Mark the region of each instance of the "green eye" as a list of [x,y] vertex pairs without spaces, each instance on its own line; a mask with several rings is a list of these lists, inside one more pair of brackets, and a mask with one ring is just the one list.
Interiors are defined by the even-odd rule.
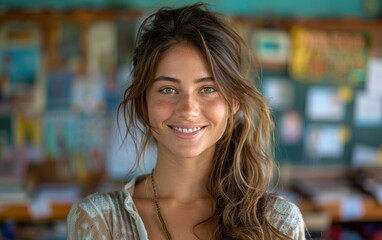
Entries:
[[162,88],[164,89],[160,89],[160,93],[167,94],[175,94],[176,92],[176,90],[172,88]]
[[212,87],[206,87],[202,88],[201,92],[204,93],[210,94],[216,92],[216,89]]

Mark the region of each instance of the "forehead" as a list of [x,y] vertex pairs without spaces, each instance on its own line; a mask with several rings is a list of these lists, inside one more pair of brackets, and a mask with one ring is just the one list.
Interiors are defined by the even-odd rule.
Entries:
[[159,58],[157,63],[156,72],[161,71],[163,67],[169,68],[170,67],[179,67],[184,66],[182,69],[186,67],[200,68],[208,72],[210,68],[206,59],[204,55],[200,50],[190,43],[183,42],[174,45],[161,54]]

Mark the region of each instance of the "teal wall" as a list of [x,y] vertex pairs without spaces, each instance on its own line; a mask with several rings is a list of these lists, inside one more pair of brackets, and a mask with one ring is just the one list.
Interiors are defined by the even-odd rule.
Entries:
[[[247,15],[263,17],[276,15],[282,17],[313,17],[318,18],[335,17],[339,18],[348,17],[371,18],[376,18],[382,14],[382,0],[206,0],[205,2],[210,4],[213,10],[219,11],[227,14],[240,15]],[[31,9],[46,8],[63,9],[81,7],[109,8],[118,7],[123,7],[141,10],[156,9],[162,6],[177,6],[200,1],[190,0],[179,1],[173,0],[40,0],[36,1],[26,0],[0,0],[0,10],[15,9]]]

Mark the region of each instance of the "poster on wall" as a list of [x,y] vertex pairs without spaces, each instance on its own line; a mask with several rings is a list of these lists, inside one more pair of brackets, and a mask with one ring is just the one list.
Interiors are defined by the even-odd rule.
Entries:
[[40,54],[37,48],[7,48],[0,50],[0,98],[2,102],[11,104],[26,103],[33,101],[39,68]]
[[292,39],[291,46],[291,59],[289,67],[290,74],[297,80],[311,82],[333,82],[351,84],[355,86],[360,84],[365,81],[369,47],[367,41],[366,35],[360,32],[340,30],[327,30],[309,29],[301,27],[294,27],[291,32]]
[[0,106],[12,106],[20,104],[31,104],[35,99],[35,95],[36,87],[40,70],[41,55],[40,48],[40,33],[38,27],[34,24],[22,22],[10,22],[1,26],[0,31]]
[[14,21],[10,21],[3,24],[0,29],[0,48],[13,47],[21,48],[26,47],[40,47],[41,36],[40,31],[38,25],[30,22]]
[[76,68],[83,56],[82,41],[81,43],[82,38],[81,36],[82,30],[80,25],[72,23],[65,23],[60,26],[60,31],[58,43],[58,53],[59,59],[68,65],[71,69]]
[[87,69],[89,74],[107,73],[115,70],[116,65],[117,61],[117,28],[113,23],[109,22],[99,22],[91,25],[88,33],[87,40],[88,38],[87,47]]
[[46,82],[46,100],[47,98],[46,105],[47,109],[70,109],[71,103],[72,81],[74,77],[74,73],[64,69],[59,70],[52,70],[47,73]]
[[380,156],[378,147],[362,144],[355,144],[354,149],[353,147],[352,153],[351,166],[356,168],[365,167],[375,167],[382,166],[382,156]]
[[345,144],[347,140],[346,135],[348,130],[344,127],[339,125],[319,124],[309,124],[305,130],[304,137],[304,148],[305,152],[309,157],[318,159],[323,158],[339,158],[343,155],[344,151]]
[[270,64],[286,64],[289,58],[290,44],[290,39],[289,34],[285,31],[281,30],[269,29],[255,29],[250,36],[250,42],[251,46],[254,51],[256,57],[261,63]]
[[375,93],[371,92],[366,92],[358,91],[355,98],[354,120],[357,127],[382,127],[382,94]]
[[307,117],[311,120],[322,121],[340,121],[344,119],[345,115],[345,103],[343,100],[339,90],[335,87],[317,86],[308,88],[307,95],[306,113]]
[[274,110],[284,110],[290,108],[294,103],[294,98],[295,94],[293,85],[291,83],[288,79],[282,78],[272,77],[268,77],[264,79],[263,90],[263,92],[269,103],[270,107]]
[[94,149],[103,153],[105,153],[105,147],[109,140],[109,136],[110,120],[102,115],[104,114],[91,113],[86,114],[76,115],[74,119],[74,127],[73,146],[75,149],[75,151],[84,151],[88,153]]
[[299,113],[293,110],[290,110],[283,113],[281,119],[280,124],[281,140],[283,144],[289,145],[298,143],[301,140],[302,130],[303,125],[301,117]]
[[44,116],[43,125],[44,149],[49,157],[55,158],[62,157],[68,157],[73,147],[74,137],[74,117],[70,111],[48,111]]
[[[15,137],[15,146],[19,148],[24,148],[32,150],[30,151],[42,149],[42,124],[41,117],[37,114],[25,114],[21,113],[17,114],[14,120],[15,132],[14,131]],[[34,155],[32,151],[30,155]]]
[[76,112],[89,113],[100,112],[104,112],[106,108],[105,97],[105,81],[103,75],[99,75],[95,74],[91,75],[83,75],[79,74],[75,75],[72,83],[71,102],[72,109]]
[[371,58],[368,65],[368,70],[366,86],[367,91],[372,92],[376,94],[382,95],[382,57],[378,58]]

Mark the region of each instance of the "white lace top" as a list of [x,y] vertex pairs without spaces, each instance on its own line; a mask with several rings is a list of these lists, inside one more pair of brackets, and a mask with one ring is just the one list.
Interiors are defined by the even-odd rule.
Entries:
[[[91,239],[110,240],[122,239],[127,240],[147,240],[148,238],[144,224],[135,207],[132,196],[136,182],[136,177],[126,185],[122,190],[106,193],[95,193],[85,198],[73,205],[67,218],[67,240],[89,240]],[[305,240],[304,222],[300,211],[298,207],[292,203],[278,196],[274,202],[274,206],[269,216],[269,220],[272,225],[286,235],[293,239],[300,240]]]

